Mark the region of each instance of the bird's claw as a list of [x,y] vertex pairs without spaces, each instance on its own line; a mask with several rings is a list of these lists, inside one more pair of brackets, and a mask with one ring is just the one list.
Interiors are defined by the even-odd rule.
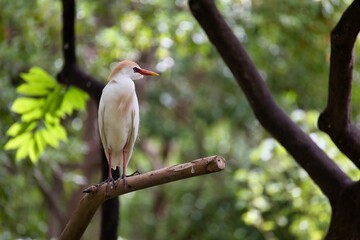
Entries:
[[127,176],[123,174],[121,178],[123,181],[123,188],[125,189],[127,184],[126,183],[126,178]]
[[[116,189],[118,184],[117,185],[117,181],[114,180],[113,177],[109,177],[108,179],[98,184],[96,184],[88,188],[83,191],[85,193],[97,193],[102,185],[106,183],[106,189],[105,193],[106,197],[108,197],[110,196],[109,191],[110,193],[109,185],[112,183],[114,189]],[[96,191],[95,189],[96,187]]]
[[106,197],[107,197],[111,196],[109,194],[109,186],[111,183],[112,181],[113,188],[116,189],[118,184],[117,183],[112,176],[109,176],[107,180],[104,182],[103,183],[107,182],[105,183],[107,184],[106,187]]

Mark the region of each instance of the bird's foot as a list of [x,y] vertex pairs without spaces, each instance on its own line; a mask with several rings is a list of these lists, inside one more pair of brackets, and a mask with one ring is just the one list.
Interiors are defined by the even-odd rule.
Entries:
[[118,184],[117,181],[114,180],[113,177],[109,177],[108,179],[100,183],[93,185],[89,187],[84,190],[83,189],[83,193],[90,193],[94,194],[98,192],[102,185],[106,183],[106,197],[109,197],[109,185],[112,183],[114,189],[116,189]]
[[103,184],[106,184],[106,189],[105,193],[106,197],[109,197],[110,196],[109,191],[110,191],[109,184],[110,186],[112,182],[112,184],[114,189],[116,189],[118,184],[117,181],[115,181],[113,177],[109,176],[108,179],[98,184],[93,185],[92,188],[96,188],[96,190],[94,190],[92,189],[91,192],[98,192],[100,188]]
[[123,188],[125,189],[127,184],[126,183],[126,178],[127,176],[123,174],[121,178],[122,178],[123,182]]
[[109,194],[109,188],[110,182],[112,182],[113,188],[116,189],[118,184],[117,183],[112,176],[109,176],[107,180],[104,182],[107,182],[106,191],[106,197],[107,197],[111,196]]

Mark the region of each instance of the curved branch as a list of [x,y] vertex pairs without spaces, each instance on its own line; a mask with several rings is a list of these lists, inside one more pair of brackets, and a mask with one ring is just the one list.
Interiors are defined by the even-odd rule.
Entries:
[[215,46],[225,62],[232,72],[247,98],[257,118],[264,128],[272,134],[287,150],[304,169],[329,199],[332,203],[335,201],[339,193],[343,187],[351,183],[349,177],[314,143],[309,136],[304,133],[276,104],[263,80],[257,70],[247,53],[216,7],[213,0],[190,0],[189,3],[192,13],[205,31],[213,45]]
[[100,99],[102,93],[102,89],[103,89],[105,85],[95,78],[90,75],[86,73],[75,63],[69,63],[68,65],[65,61],[65,64],[63,68],[59,74],[57,76],[58,81],[63,84],[68,85],[75,86],[87,92],[96,102],[98,106]]
[[[111,198],[131,192],[150,187],[188,178],[221,171],[225,168],[225,161],[222,157],[216,156],[212,156],[196,160],[186,163],[164,168],[127,178],[127,186],[124,190],[122,186],[122,182],[118,183],[118,189],[111,189],[109,194]],[[59,239],[64,239],[69,240],[76,239],[80,239],[85,230],[99,206],[106,200],[108,200],[105,193],[106,189],[106,184],[103,184],[98,190],[96,186],[92,186],[84,190],[87,194],[82,199],[62,233]]]
[[76,7],[75,0],[62,0],[63,9],[62,18],[63,26],[62,31],[62,35],[63,45],[62,45],[64,60],[64,65],[62,70],[57,76],[59,82],[66,85],[70,85],[78,87],[86,92],[98,103],[99,103],[102,91],[104,84],[99,81],[95,78],[91,76],[86,73],[77,65],[76,48],[75,21],[75,17]]
[[356,166],[360,169],[360,131],[355,125],[351,123],[351,93],[353,77],[354,57],[354,47],[357,36],[360,30],[360,0],[355,0],[344,13],[337,25],[331,33],[331,49],[330,68],[329,83],[328,102],[326,108],[320,116],[318,123],[319,129],[327,133],[342,152],[349,157]]

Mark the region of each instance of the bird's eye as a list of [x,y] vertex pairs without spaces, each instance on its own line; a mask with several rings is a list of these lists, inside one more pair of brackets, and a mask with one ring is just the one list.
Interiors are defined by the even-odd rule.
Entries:
[[134,72],[139,73],[140,71],[141,70],[137,67],[134,67],[133,70]]

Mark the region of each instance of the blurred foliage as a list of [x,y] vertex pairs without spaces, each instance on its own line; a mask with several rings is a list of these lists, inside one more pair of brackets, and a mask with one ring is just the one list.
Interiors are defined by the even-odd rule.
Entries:
[[[123,59],[134,59],[161,73],[161,78],[137,81],[136,85],[140,101],[141,123],[139,140],[129,167],[145,172],[153,168],[192,160],[203,156],[216,154],[224,156],[228,160],[225,172],[184,181],[137,192],[122,197],[120,236],[127,239],[189,239],[320,239],[327,230],[330,215],[329,204],[305,173],[285,151],[260,127],[232,76],[190,13],[186,1],[142,0],[109,1],[77,1],[76,24],[78,57],[82,68],[105,82],[111,63]],[[256,64],[278,102],[307,133],[348,173],[356,178],[352,165],[342,156],[325,135],[316,131],[315,124],[319,111],[324,108],[326,101],[329,58],[329,34],[350,1],[329,0],[307,1],[218,0],[219,7]],[[17,161],[13,152],[0,151],[0,204],[5,207],[0,210],[0,239],[24,238],[49,239],[50,207],[45,205],[35,174],[39,169],[50,188],[63,181],[60,210],[65,211],[74,192],[82,181],[82,174],[78,165],[87,149],[81,140],[85,127],[85,114],[75,112],[61,121],[61,126],[66,129],[68,142],[60,142],[57,149],[47,149],[34,165],[29,161]],[[43,118],[33,119],[46,125],[46,117],[40,105],[47,101],[44,94],[23,103],[16,99],[16,89],[23,93],[21,73],[30,72],[31,66],[40,66],[48,72],[47,77],[55,76],[62,66],[61,41],[61,1],[38,0],[34,1],[12,1],[0,0],[0,66],[0,110],[2,118],[0,130],[3,137],[12,125],[23,124],[25,107],[41,109]],[[358,84],[353,84],[353,120],[360,119],[357,104],[360,95]],[[87,229],[85,238],[91,239],[97,234],[98,225]],[[64,97],[65,88],[54,84],[53,90]],[[0,143],[3,147],[9,138],[2,137]],[[354,75],[358,83],[360,74],[357,68]],[[13,115],[11,108],[21,115]],[[9,132],[16,139],[20,135]],[[99,181],[94,178],[88,181],[92,183]],[[59,118],[54,107],[54,115]],[[151,159],[151,151],[156,159]]]
[[[322,195],[320,191],[309,178],[306,172],[301,168],[293,163],[293,159],[280,144],[271,138],[266,138],[261,141],[260,145],[251,152],[250,157],[251,164],[249,168],[236,170],[234,177],[239,187],[237,193],[238,201],[237,206],[248,208],[242,217],[247,224],[255,226],[269,239],[323,239],[324,235],[324,230],[329,225],[331,210],[326,197]],[[354,179],[358,178],[358,170],[336,147],[327,135],[317,130],[316,125],[319,114],[317,111],[305,111],[298,109],[291,113],[292,119],[307,132],[314,141],[337,162],[342,166],[344,171],[348,173]]]

